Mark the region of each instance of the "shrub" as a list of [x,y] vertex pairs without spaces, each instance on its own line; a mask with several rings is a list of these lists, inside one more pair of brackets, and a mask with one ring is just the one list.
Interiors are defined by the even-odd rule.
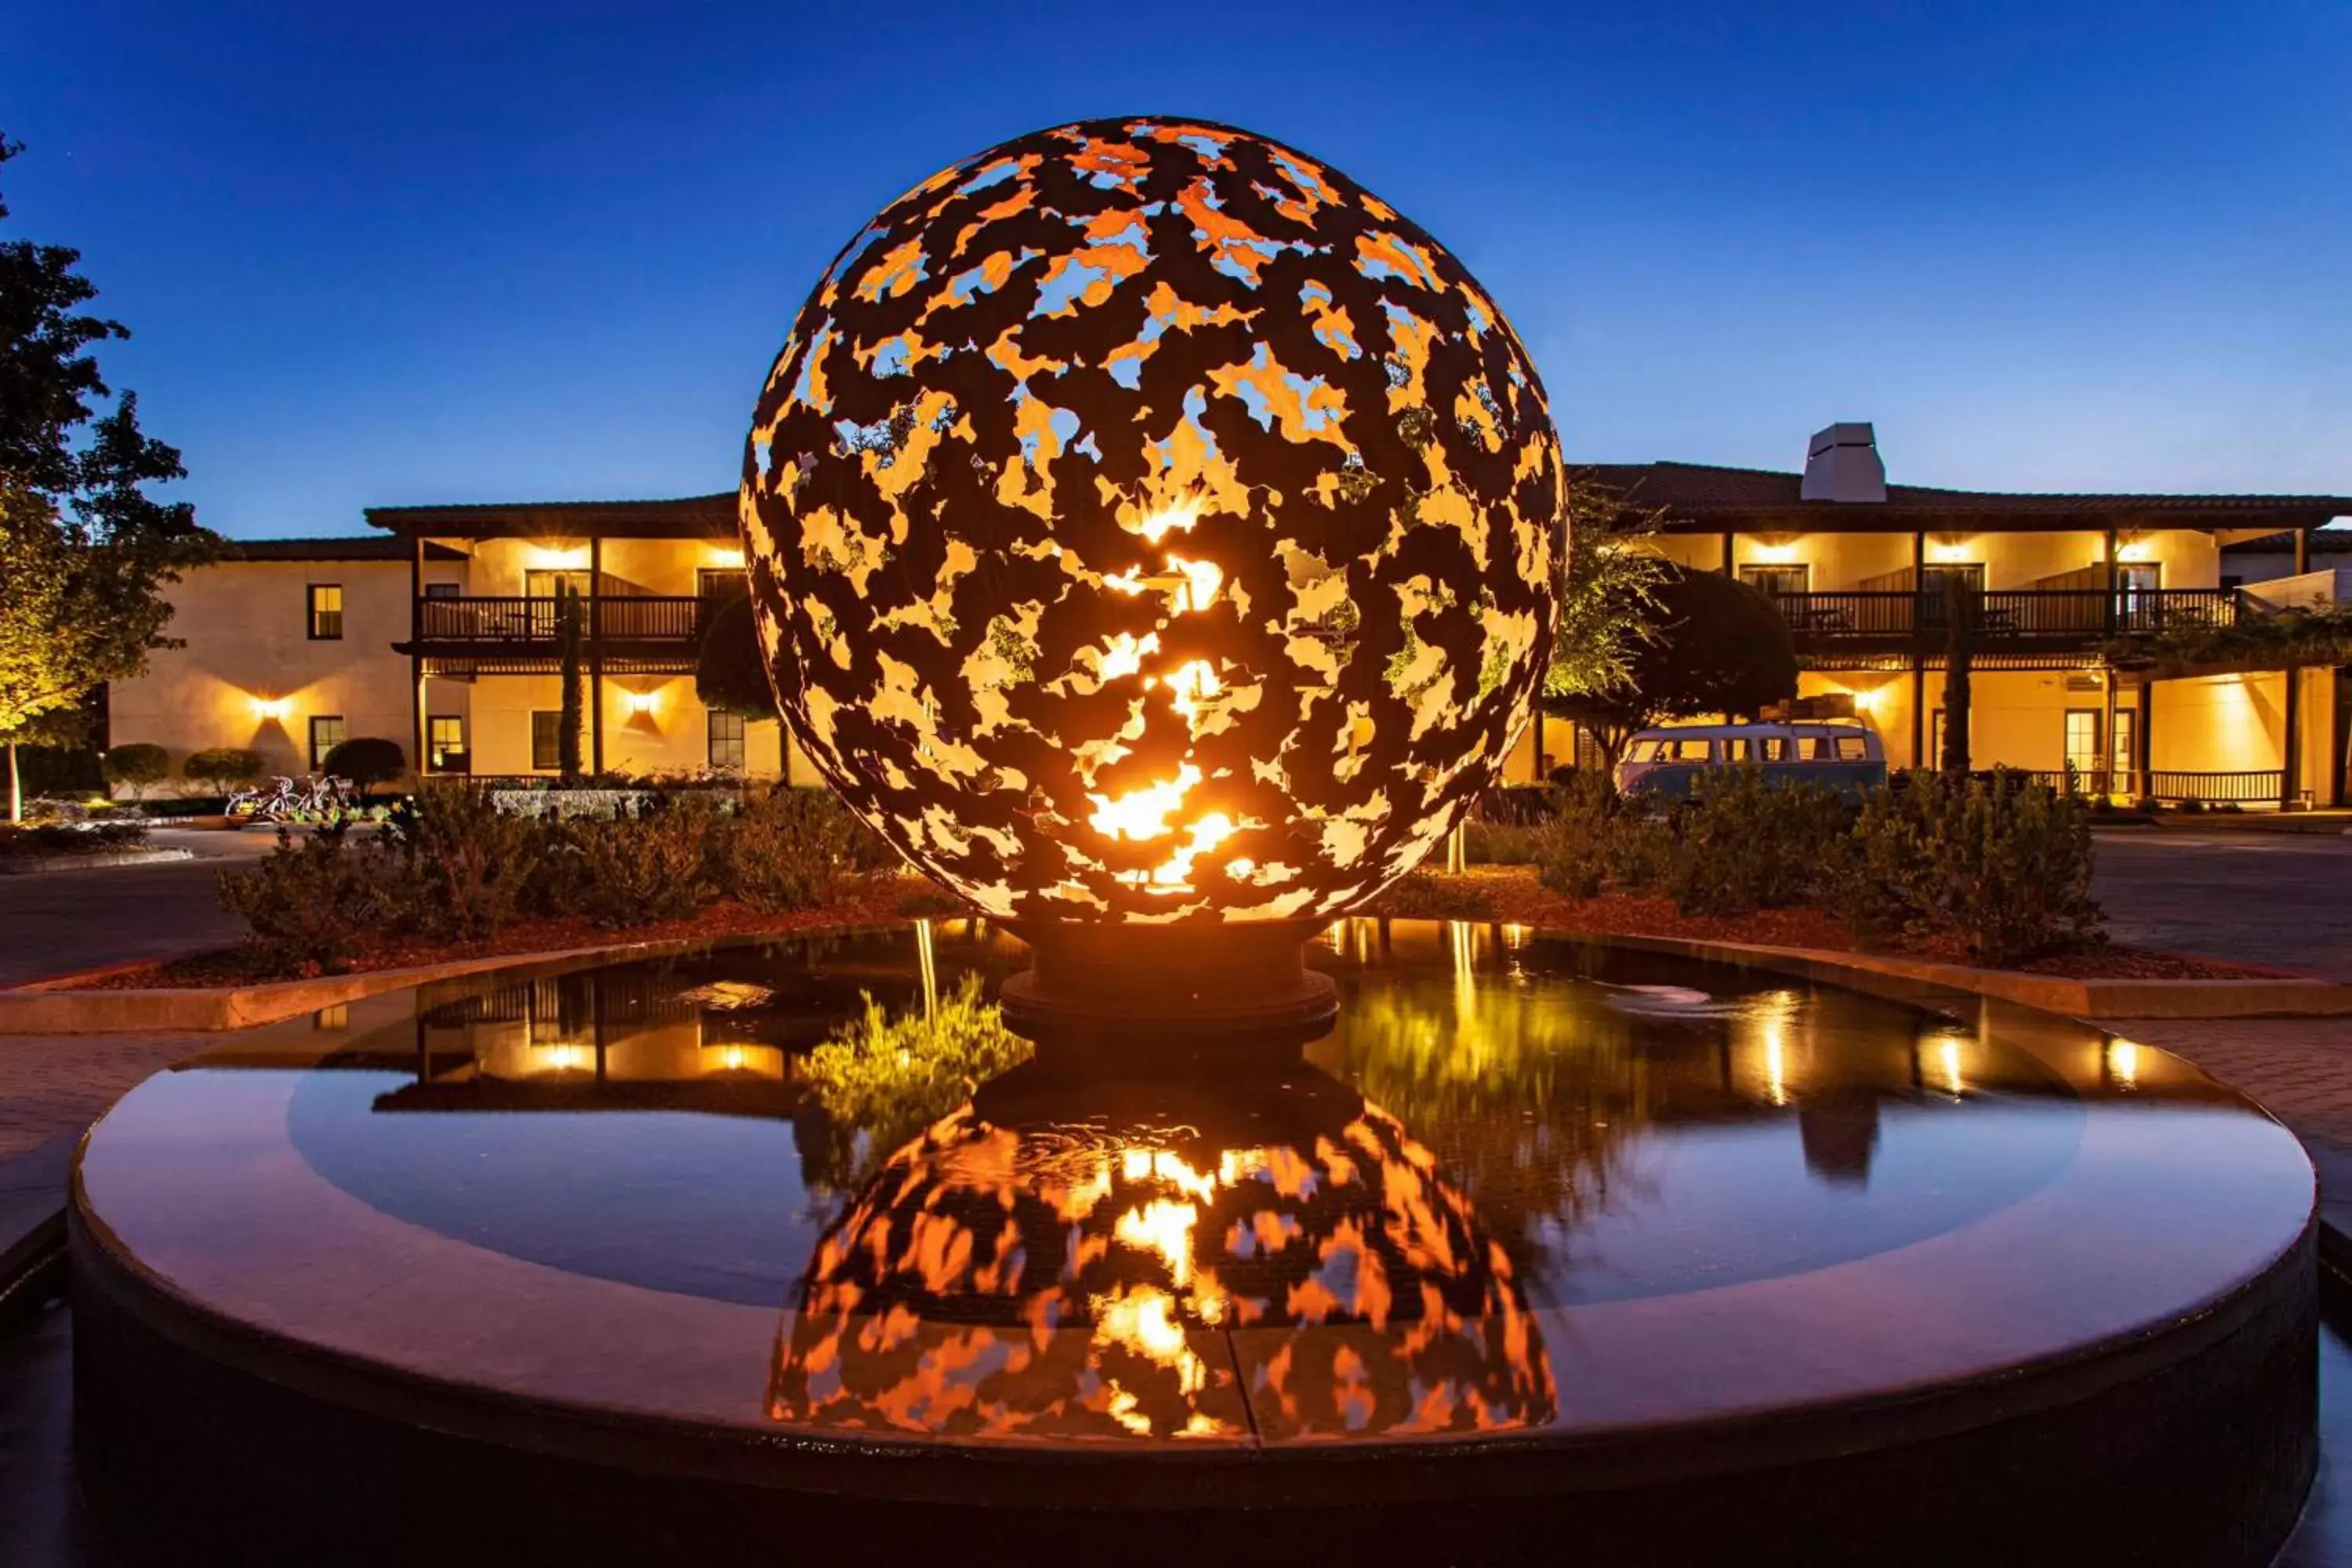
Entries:
[[1465,825],[1465,856],[1469,864],[1518,865],[1534,864],[1538,860],[1543,841],[1540,826],[1510,822],[1473,821]]
[[2049,952],[2104,940],[2104,912],[2090,894],[2095,852],[2086,802],[2000,770],[1988,779],[1940,774],[1916,774],[1904,789],[1874,792],[1856,824],[1843,899],[1848,917],[1864,933],[1958,939],[1976,963],[2011,966]]
[[1674,831],[1670,818],[1652,802],[1620,798],[1606,773],[1589,771],[1570,774],[1554,795],[1554,812],[1538,831],[1536,863],[1540,884],[1572,899],[1589,899],[1609,890],[1640,893],[1654,890],[1666,880],[1673,862]]
[[602,925],[619,927],[690,917],[713,889],[708,877],[709,842],[718,816],[706,798],[670,802],[666,808],[636,819],[582,820],[567,824],[567,832],[583,856],[577,891],[582,911]]
[[1700,777],[1689,806],[1676,814],[1666,884],[1681,913],[1727,916],[1795,904],[1835,884],[1850,830],[1847,808],[1834,796],[1809,784],[1782,784],[1769,780],[1760,767],[1751,764]]
[[347,778],[363,791],[373,785],[399,779],[406,770],[406,758],[401,747],[393,741],[378,737],[359,737],[347,740],[331,749],[321,763],[322,771],[329,775]]
[[227,747],[203,750],[191,753],[183,763],[184,777],[206,786],[211,794],[223,795],[260,777],[265,763],[260,752],[246,748]]
[[1555,808],[1549,819],[1538,830],[1535,862],[1540,885],[1573,899],[1585,900],[1600,895],[1612,880],[1608,844],[1615,825],[1624,817],[1616,796],[1605,775],[1588,772],[1576,774],[1555,792]]
[[430,781],[418,792],[413,807],[402,812],[399,823],[406,853],[404,874],[408,922],[425,934],[455,940],[474,940],[490,936],[514,914],[542,853],[541,832],[534,823],[499,813],[487,789],[461,781]]
[[148,823],[132,817],[125,820],[83,825],[51,820],[23,826],[0,826],[0,858],[95,855],[143,847],[147,842]]
[[247,871],[222,876],[218,894],[221,905],[247,922],[247,948],[259,962],[282,973],[294,974],[347,967],[372,932],[387,922],[389,897],[396,877],[387,853],[379,845],[351,845],[344,826],[318,828],[298,843],[281,826],[276,849]]
[[1418,868],[1391,885],[1372,905],[1370,912],[1382,918],[1463,920],[1490,919],[1494,911],[1491,897],[1482,889]]
[[780,786],[747,799],[740,816],[724,836],[725,852],[718,880],[724,891],[757,911],[772,914],[812,907],[832,900],[855,868],[862,847],[859,837],[873,837],[862,823],[824,791]]
[[149,743],[129,743],[110,748],[101,755],[101,768],[108,784],[125,787],[135,800],[142,797],[145,789],[169,775],[169,756],[163,746]]

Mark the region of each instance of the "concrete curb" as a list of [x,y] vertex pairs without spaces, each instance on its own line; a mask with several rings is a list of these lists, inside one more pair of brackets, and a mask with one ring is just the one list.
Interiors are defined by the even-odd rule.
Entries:
[[1602,939],[1634,947],[1766,967],[1835,983],[1850,984],[1864,975],[1937,985],[2001,999],[2075,1018],[2199,1020],[2247,1018],[2352,1016],[2352,987],[2315,979],[2173,980],[2084,979],[1981,968],[1873,954],[1611,934]]
[[195,858],[193,851],[184,848],[152,848],[94,854],[0,859],[0,876],[18,876],[69,872],[115,867],[125,867],[192,860]]

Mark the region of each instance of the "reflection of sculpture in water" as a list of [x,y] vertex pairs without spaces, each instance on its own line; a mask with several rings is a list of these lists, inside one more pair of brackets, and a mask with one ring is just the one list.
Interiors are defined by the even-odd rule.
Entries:
[[[1511,1263],[1426,1151],[1396,1121],[1313,1068],[1214,1094],[1196,1087],[1059,1083],[1033,1064],[1007,1074],[887,1160],[818,1246],[778,1355],[769,1410],[781,1422],[958,1436],[1244,1437],[1255,1421],[1264,1436],[1360,1436],[1490,1432],[1548,1423],[1556,1405],[1549,1366]],[[1237,1363],[1248,1379],[1249,1412],[1234,1382]]]

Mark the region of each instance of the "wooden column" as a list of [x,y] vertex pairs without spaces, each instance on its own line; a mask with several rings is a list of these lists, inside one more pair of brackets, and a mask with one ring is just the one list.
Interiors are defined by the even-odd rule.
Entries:
[[2299,527],[2294,531],[2294,569],[2295,574],[2300,575],[2310,571],[2309,531],[2307,528]]
[[1545,717],[1538,694],[1533,715],[1532,735],[1533,748],[1532,783],[1541,784],[1547,782],[1548,773],[1544,764],[1545,753]]
[[2151,673],[2141,677],[2138,692],[2137,715],[2136,721],[2136,799],[2147,797],[2153,795],[2152,764],[2153,696],[2158,681]]
[[604,772],[603,668],[604,661],[601,607],[603,600],[602,535],[592,531],[588,632],[590,664],[590,722],[592,747],[592,772],[600,775]]
[[2118,569],[2118,535],[2116,530],[2111,527],[2105,532],[2105,597],[2104,616],[2105,633],[2111,639],[2116,633],[2116,599],[2119,586]]
[[2098,794],[2111,797],[2116,792],[2116,733],[2119,677],[2115,669],[2108,668],[2103,671],[2104,704],[2103,733],[2101,737],[2101,753],[2098,760],[2098,779],[2090,785]]
[[425,543],[421,531],[412,536],[411,568],[411,623],[409,635],[412,671],[412,750],[410,759],[413,774],[421,779],[427,772],[425,672],[422,654],[415,651],[420,643],[423,592],[422,576]]
[[1721,573],[1727,577],[1736,575],[1735,560],[1735,531],[1727,530],[1721,534]]
[[[1914,533],[1912,559],[1913,579],[1911,586],[1913,598],[1907,630],[1908,634],[1916,637],[1928,618],[1921,613],[1926,595],[1926,533],[1922,531]],[[1915,669],[1919,661],[1915,654]]]
[[2280,804],[2283,809],[2299,798],[2297,787],[2301,761],[2300,668],[2289,665],[2283,672],[2284,709]]
[[1916,770],[1927,765],[1923,754],[1926,743],[1925,666],[1924,658],[1915,653],[1911,662],[1912,688],[1910,741],[1911,766]]

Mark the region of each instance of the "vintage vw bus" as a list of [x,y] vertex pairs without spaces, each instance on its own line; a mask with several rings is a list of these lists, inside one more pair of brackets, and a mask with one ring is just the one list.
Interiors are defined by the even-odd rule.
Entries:
[[1812,783],[1858,806],[1869,790],[1885,784],[1887,776],[1883,743],[1876,733],[1853,723],[1793,722],[1676,726],[1643,731],[1633,737],[1614,775],[1620,793],[1686,799],[1701,773],[1755,763],[1769,783]]

